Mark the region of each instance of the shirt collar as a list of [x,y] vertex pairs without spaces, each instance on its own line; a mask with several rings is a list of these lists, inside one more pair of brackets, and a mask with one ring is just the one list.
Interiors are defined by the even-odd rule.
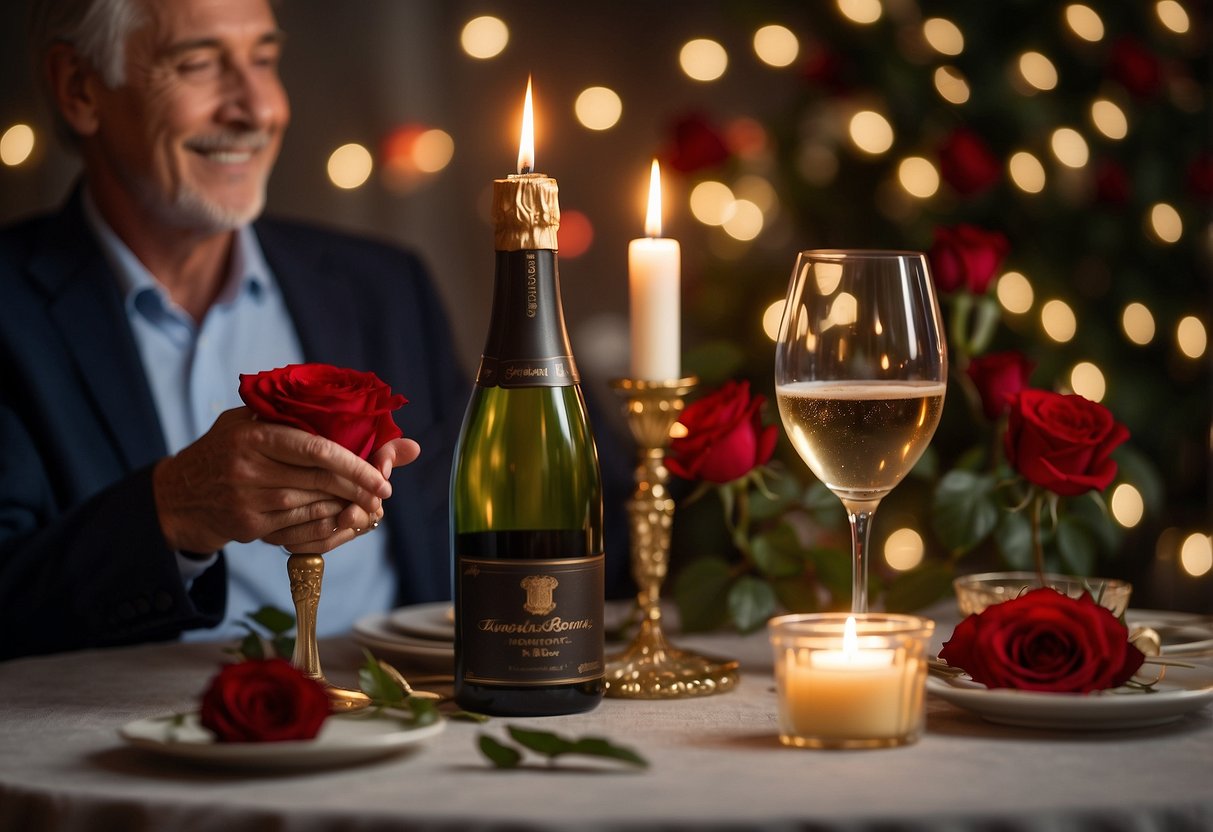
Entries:
[[[171,299],[163,286],[148,270],[105,220],[86,186],[83,193],[83,204],[86,221],[95,234],[108,261],[115,273],[128,311],[133,311],[137,296],[149,292],[154,293],[164,307],[171,306]],[[247,224],[236,229],[228,275],[215,304],[232,304],[242,293],[255,301],[262,301],[267,293],[276,289],[273,277],[253,229]]]

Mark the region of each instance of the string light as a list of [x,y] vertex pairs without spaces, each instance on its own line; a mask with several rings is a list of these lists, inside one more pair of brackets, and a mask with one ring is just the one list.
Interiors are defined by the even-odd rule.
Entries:
[[857,148],[866,153],[873,155],[880,155],[887,151],[892,145],[894,141],[894,133],[891,125],[883,115],[871,110],[863,110],[856,113],[851,119],[849,126],[849,134],[852,141]]
[[1144,501],[1139,489],[1128,483],[1122,483],[1113,490],[1110,501],[1110,510],[1115,520],[1124,528],[1132,528],[1138,525],[1144,516]]
[[1073,4],[1066,7],[1065,12],[1065,20],[1071,31],[1081,39],[1091,42],[1099,42],[1104,36],[1104,26],[1102,20],[1098,14],[1088,6],[1081,4]]
[[996,295],[1003,308],[1014,314],[1023,314],[1030,310],[1034,301],[1034,293],[1030,282],[1021,272],[1009,271],[1001,276],[996,285]]
[[1012,155],[1008,163],[1008,170],[1011,180],[1018,188],[1026,193],[1033,194],[1040,193],[1046,185],[1047,177],[1043,164],[1032,154],[1026,151],[1019,151]]
[[1190,22],[1188,14],[1182,5],[1175,0],[1159,0],[1155,7],[1156,15],[1164,27],[1177,34],[1186,34],[1190,29]]
[[1121,321],[1122,329],[1127,337],[1132,343],[1142,346],[1149,344],[1154,338],[1156,327],[1153,315],[1145,305],[1139,302],[1130,302],[1123,311]]
[[794,62],[799,53],[799,42],[795,34],[786,27],[779,25],[766,25],[756,31],[753,40],[753,46],[756,54],[761,61],[773,67],[780,68],[788,66]]
[[719,79],[727,69],[728,55],[723,46],[715,40],[702,38],[689,41],[681,49],[679,55],[679,64],[684,73],[693,80],[707,82]]
[[600,86],[588,87],[580,93],[575,101],[574,112],[579,122],[589,130],[602,131],[609,129],[617,124],[622,114],[622,102],[620,96],[612,89]]
[[882,17],[883,9],[880,0],[837,0],[838,9],[845,17],[855,23],[863,25],[874,23]]
[[709,180],[697,184],[692,190],[689,197],[689,206],[692,214],[697,220],[706,225],[719,226],[729,219],[735,210],[736,197],[728,186],[720,182]]
[[501,19],[491,16],[480,16],[467,22],[462,30],[460,38],[461,46],[465,53],[471,57],[482,60],[495,57],[504,51],[509,39],[509,29]]
[[1019,71],[1024,81],[1032,87],[1041,91],[1049,91],[1054,89],[1058,82],[1058,73],[1053,63],[1043,54],[1033,51],[1028,51],[1021,55],[1018,62]]
[[1178,323],[1176,332],[1177,342],[1182,353],[1189,358],[1196,359],[1203,356],[1207,348],[1207,333],[1204,325],[1196,316],[1186,316]]
[[939,95],[946,101],[953,104],[960,105],[966,103],[969,99],[971,94],[970,87],[966,78],[958,69],[950,66],[941,66],[936,68],[933,77],[934,86]]
[[923,35],[928,44],[939,53],[948,56],[955,56],[961,54],[964,49],[964,36],[960,29],[951,21],[944,18],[930,18],[923,22]]
[[754,203],[765,217],[772,217],[779,212],[779,201],[777,193],[769,181],[763,177],[756,174],[747,174],[737,179],[732,189],[737,199],[743,199]]
[[722,225],[723,230],[732,238],[741,241],[748,241],[757,237],[761,232],[764,225],[764,218],[763,213],[756,204],[746,199],[736,199],[733,204],[733,209],[731,214]]
[[29,125],[21,123],[17,123],[8,128],[0,138],[0,163],[9,166],[17,166],[26,161],[32,153],[35,145],[35,133]]
[[1092,121],[1097,130],[1106,137],[1113,140],[1120,140],[1126,137],[1128,132],[1128,124],[1127,117],[1122,109],[1115,103],[1107,99],[1097,99],[1092,103],[1090,111]]
[[763,313],[762,320],[762,324],[763,330],[767,337],[773,342],[778,340],[779,329],[786,304],[786,299],[782,298],[770,304]]
[[1176,242],[1182,237],[1183,229],[1182,220],[1178,212],[1171,204],[1160,202],[1151,207],[1148,220],[1148,228],[1159,242],[1166,244],[1172,244]]
[[1194,577],[1201,577],[1213,569],[1213,540],[1207,535],[1194,533],[1187,536],[1180,547],[1180,563],[1183,569],[1190,575]]
[[892,532],[885,541],[884,550],[884,557],[890,567],[899,571],[907,571],[915,568],[922,562],[924,554],[924,544],[921,535],[912,528],[904,527]]
[[1072,368],[1070,376],[1070,385],[1073,392],[1095,402],[1102,401],[1106,393],[1106,380],[1101,370],[1094,364],[1090,362],[1080,362]]
[[904,190],[912,196],[923,199],[933,196],[938,190],[940,183],[940,175],[934,165],[924,157],[908,157],[901,162],[898,168],[898,180]]
[[1089,150],[1086,142],[1080,133],[1070,127],[1062,127],[1054,131],[1051,137],[1050,144],[1053,154],[1061,164],[1073,168],[1080,168],[1085,166],[1089,159]]
[[1062,300],[1054,299],[1045,303],[1041,310],[1041,322],[1046,334],[1055,341],[1061,343],[1066,343],[1074,337],[1077,327],[1076,317],[1071,307]]
[[373,170],[373,160],[369,151],[362,145],[355,143],[348,143],[333,151],[328,160],[327,167],[328,176],[334,185],[343,189],[354,189],[365,183]]

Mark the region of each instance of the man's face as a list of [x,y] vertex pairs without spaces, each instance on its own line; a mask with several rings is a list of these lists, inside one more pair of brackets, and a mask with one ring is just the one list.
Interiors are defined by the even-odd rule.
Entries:
[[140,213],[151,213],[149,219],[177,228],[209,232],[231,229],[255,219],[263,207],[265,186],[289,119],[289,104],[277,72],[282,39],[267,0],[145,0],[149,21],[131,35],[127,42],[125,83],[117,89],[101,89],[98,127],[94,137],[107,175],[93,178],[94,188],[120,188]]

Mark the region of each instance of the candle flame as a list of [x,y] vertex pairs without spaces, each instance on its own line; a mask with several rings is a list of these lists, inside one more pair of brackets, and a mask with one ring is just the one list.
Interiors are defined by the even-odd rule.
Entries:
[[532,96],[532,79],[528,76],[523,115],[517,167],[519,175],[532,172],[535,166],[534,131],[534,122]]
[[848,660],[853,660],[856,656],[858,652],[858,642],[856,624],[854,616],[848,616],[845,623],[843,638],[843,650],[844,654]]
[[658,163],[654,158],[651,168],[649,192],[645,225],[645,235],[652,238],[660,237],[662,233],[662,208],[660,171]]

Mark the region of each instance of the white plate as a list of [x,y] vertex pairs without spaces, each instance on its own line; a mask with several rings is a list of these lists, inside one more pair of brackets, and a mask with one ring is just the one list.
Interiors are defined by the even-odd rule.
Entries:
[[453,641],[447,642],[409,637],[398,632],[390,625],[389,614],[377,613],[360,618],[353,626],[353,635],[355,641],[371,650],[378,658],[402,660],[407,667],[415,667],[451,673],[454,661],[454,650]]
[[181,726],[174,726],[172,716],[138,720],[123,726],[118,733],[122,738],[136,747],[167,756],[205,764],[245,768],[294,769],[347,765],[400,753],[441,732],[445,726],[445,719],[420,728],[405,728],[399,720],[381,716],[333,715],[327,719],[315,739],[295,741],[227,743],[217,742],[212,734],[200,726],[197,714],[187,714]]
[[1213,616],[1183,612],[1140,609],[1128,609],[1125,614],[1125,620],[1128,628],[1143,627],[1153,628],[1160,636],[1163,655],[1182,655],[1213,650]]
[[[1015,726],[1079,731],[1124,729],[1158,725],[1176,720],[1213,702],[1213,669],[1168,667],[1163,681],[1151,692],[1124,688],[1087,694],[1055,693],[986,688],[965,678],[949,680],[928,676],[926,690],[942,699],[977,714],[990,721]],[[1147,666],[1148,673],[1159,668]]]
[[396,609],[388,613],[388,621],[392,628],[402,634],[414,637],[449,642],[453,642],[455,634],[453,605],[448,601],[443,601],[409,606]]

